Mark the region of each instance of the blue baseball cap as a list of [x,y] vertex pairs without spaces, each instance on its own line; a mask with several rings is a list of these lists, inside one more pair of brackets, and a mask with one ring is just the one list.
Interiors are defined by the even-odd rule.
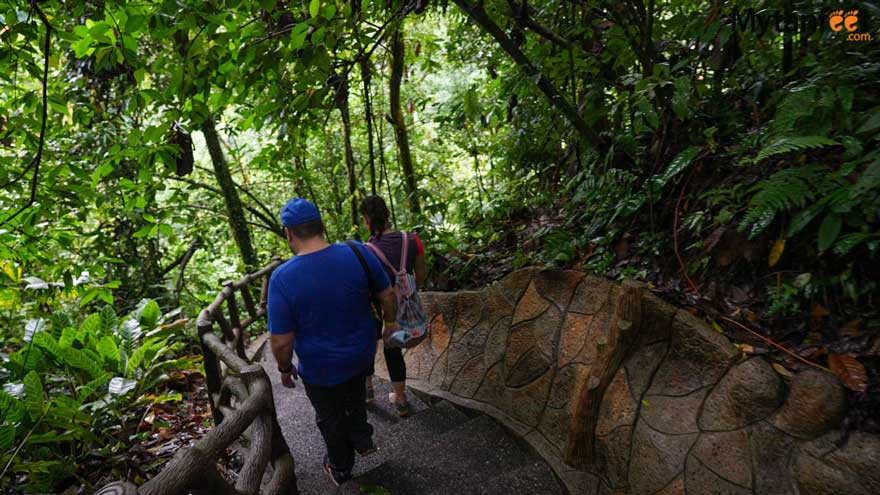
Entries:
[[293,198],[281,209],[280,214],[281,224],[286,227],[297,225],[320,219],[320,214],[316,206],[307,200],[300,198]]

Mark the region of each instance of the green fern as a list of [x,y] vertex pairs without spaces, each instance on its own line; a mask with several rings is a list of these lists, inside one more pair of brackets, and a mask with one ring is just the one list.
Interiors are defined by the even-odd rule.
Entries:
[[802,208],[809,202],[815,200],[828,186],[825,176],[827,171],[824,167],[812,165],[805,167],[782,170],[755,185],[751,190],[755,193],[750,202],[750,208],[739,225],[739,231],[750,230],[750,238],[757,236],[775,219],[778,214],[797,208]]
[[836,141],[822,136],[804,136],[802,137],[785,137],[778,139],[766,146],[759,152],[753,162],[758,163],[772,156],[784,153],[840,144]]
[[798,120],[812,115],[816,109],[817,92],[815,86],[790,92],[783,98],[777,106],[773,119],[767,129],[767,135],[773,138],[791,135]]

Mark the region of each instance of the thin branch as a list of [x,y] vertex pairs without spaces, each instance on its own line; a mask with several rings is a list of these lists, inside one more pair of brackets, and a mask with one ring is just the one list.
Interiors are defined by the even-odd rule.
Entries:
[[733,324],[739,328],[751,334],[788,354],[806,364],[817,368],[824,371],[831,372],[829,369],[806,359],[771,339],[761,334],[730,318],[723,316],[719,316],[719,318]]
[[[45,134],[48,115],[47,88],[51,41],[51,37],[52,27],[47,18],[37,4],[36,0],[32,0],[31,6],[37,13],[46,28],[44,47],[44,63],[42,83],[42,96],[41,125],[38,148],[37,152],[32,160],[22,173],[12,182],[15,182],[25,175],[32,168],[34,172],[31,182],[29,201],[12,214],[4,219],[0,225],[6,225],[19,215],[30,207],[35,201],[39,175],[40,166],[42,159],[45,141]],[[4,184],[4,188],[10,184]]]

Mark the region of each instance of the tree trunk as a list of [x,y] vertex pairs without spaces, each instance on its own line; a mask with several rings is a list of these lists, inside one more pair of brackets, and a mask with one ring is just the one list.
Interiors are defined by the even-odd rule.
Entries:
[[370,62],[368,57],[363,57],[360,62],[363,85],[363,94],[367,132],[369,158],[370,174],[371,194],[377,195],[376,176],[373,137],[373,129],[372,106],[370,95],[371,71]]
[[351,138],[351,131],[350,112],[348,99],[349,93],[348,78],[347,73],[337,79],[336,84],[336,105],[340,112],[343,125],[344,137],[345,159],[348,177],[348,191],[350,203],[351,224],[355,233],[358,229],[357,206],[357,190],[356,167],[354,159]]
[[416,181],[406,126],[401,106],[401,99],[400,90],[405,61],[405,48],[402,35],[402,24],[395,31],[392,37],[391,44],[392,58],[390,84],[390,104],[391,122],[395,131],[395,136],[398,147],[410,209],[414,214],[419,214],[421,210],[418,194]]
[[201,128],[211,157],[215,175],[224,197],[229,224],[245,265],[248,272],[258,268],[259,262],[252,243],[244,210],[237,190],[221,147],[221,143],[215,127],[213,116],[209,116],[202,124]]
[[574,105],[572,104],[516,45],[511,39],[489,16],[481,5],[473,3],[468,0],[453,0],[461,9],[485,31],[492,36],[501,47],[530,79],[534,81],[553,107],[560,111],[575,128],[582,138],[596,147],[599,143],[598,134],[582,119]]

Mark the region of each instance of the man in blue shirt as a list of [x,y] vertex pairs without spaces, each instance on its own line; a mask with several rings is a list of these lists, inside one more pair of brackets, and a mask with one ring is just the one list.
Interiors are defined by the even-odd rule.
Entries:
[[[365,400],[365,376],[372,367],[376,347],[377,323],[371,305],[371,294],[379,300],[384,315],[396,315],[397,303],[390,281],[378,259],[360,243],[330,244],[325,240],[323,223],[316,207],[305,199],[293,198],[280,212],[290,249],[297,255],[272,272],[268,293],[268,314],[272,351],[277,361],[283,385],[292,388],[298,375],[302,379],[308,396],[316,412],[316,421],[327,447],[324,468],[333,484],[337,485],[351,478],[355,451],[364,455],[375,450],[372,438],[372,428],[367,419]],[[383,333],[386,337],[397,330],[394,316],[388,316]],[[295,369],[292,363],[294,347],[299,361]]]

